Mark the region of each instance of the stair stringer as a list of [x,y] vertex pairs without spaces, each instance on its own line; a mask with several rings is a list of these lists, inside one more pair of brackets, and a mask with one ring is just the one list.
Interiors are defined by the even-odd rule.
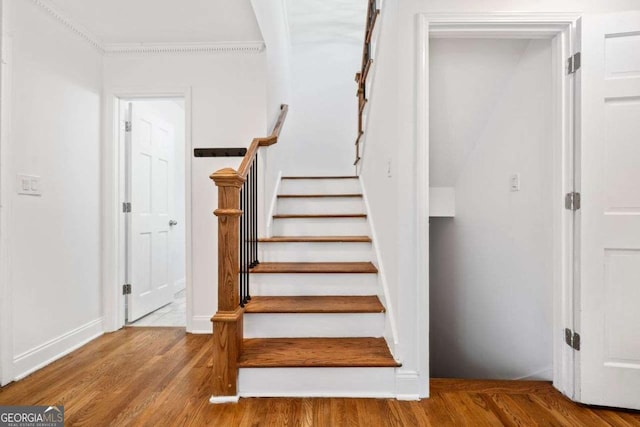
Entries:
[[[266,225],[264,233],[259,229],[259,237],[272,237],[273,235],[272,231],[273,223],[273,216],[275,212],[277,200],[277,196],[279,192],[282,180],[282,171],[279,171],[275,182],[273,194],[271,195],[271,199],[268,211],[267,210]],[[259,248],[260,252],[263,250]]]
[[378,271],[377,279],[378,283],[378,296],[386,310],[384,334],[384,337],[394,358],[400,362],[402,362],[398,357],[398,336],[397,325],[395,315],[395,310],[391,301],[389,288],[386,275],[379,248],[374,219],[371,212],[366,189],[362,180],[358,178],[362,190],[363,198],[372,240],[373,254],[373,259],[371,262],[377,267]]

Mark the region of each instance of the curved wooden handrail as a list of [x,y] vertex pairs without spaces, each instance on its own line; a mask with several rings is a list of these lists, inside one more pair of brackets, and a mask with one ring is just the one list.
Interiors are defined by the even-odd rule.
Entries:
[[[279,136],[284,124],[288,111],[288,104],[282,104],[280,110],[277,120],[270,135],[266,137],[262,137],[254,138],[249,146],[245,155],[237,171],[237,175],[244,180],[248,173],[254,158],[259,147],[266,147],[277,143]],[[215,175],[222,171],[217,171],[210,176],[211,179],[215,180]],[[225,168],[225,175],[228,175],[229,170]]]

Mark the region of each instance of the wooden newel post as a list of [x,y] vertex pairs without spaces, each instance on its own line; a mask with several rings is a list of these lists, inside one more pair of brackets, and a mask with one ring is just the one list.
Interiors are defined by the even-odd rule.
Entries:
[[239,223],[242,212],[239,208],[240,198],[240,190],[245,180],[234,169],[226,168],[216,172],[210,176],[218,188],[218,208],[213,212],[218,218],[218,310],[212,319],[213,327],[213,396],[235,396],[237,392],[237,380],[238,372],[237,363],[241,348],[243,337],[243,310],[239,305],[239,291],[238,287],[239,273]]

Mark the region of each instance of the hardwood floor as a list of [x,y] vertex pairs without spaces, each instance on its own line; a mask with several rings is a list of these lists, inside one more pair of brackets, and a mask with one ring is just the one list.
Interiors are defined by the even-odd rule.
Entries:
[[466,380],[431,380],[431,398],[416,402],[399,401],[388,399],[323,399],[261,398],[241,399],[238,404],[212,405],[208,403],[210,392],[210,335],[186,335],[182,328],[127,328],[104,336],[24,379],[0,389],[0,405],[39,405],[61,404],[65,406],[66,425],[104,426],[110,425],[171,426],[359,426],[537,426],[640,426],[640,413],[587,407],[575,404],[566,399],[545,382],[472,381]]

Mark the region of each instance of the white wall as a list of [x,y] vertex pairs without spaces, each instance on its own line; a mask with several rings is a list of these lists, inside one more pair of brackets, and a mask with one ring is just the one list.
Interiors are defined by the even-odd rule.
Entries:
[[292,67],[292,105],[287,126],[287,133],[283,136],[279,150],[283,155],[277,161],[280,165],[279,169],[290,175],[352,175],[354,170],[352,164],[355,159],[354,143],[357,135],[357,109],[356,86],[353,77],[359,68],[362,46],[356,43],[293,44]]
[[186,222],[185,209],[186,205],[185,190],[185,158],[186,154],[185,143],[185,120],[184,99],[170,99],[138,100],[132,101],[134,110],[138,105],[150,112],[173,126],[175,137],[173,143],[173,173],[174,195],[171,212],[171,219],[177,221],[177,225],[172,226],[170,234],[169,273],[169,281],[174,287],[174,293],[186,288]]
[[[3,234],[10,259],[2,259],[8,270],[3,278],[10,282],[13,372],[2,380],[21,376],[102,332],[100,294],[100,96],[102,85],[102,56],[96,49],[61,25],[30,1],[5,2],[8,28],[5,42],[11,45],[11,55],[6,58],[12,81],[11,93],[4,93],[10,113],[10,119],[2,122],[7,138],[3,143],[3,191],[3,204],[8,202],[9,210],[3,210],[5,224],[10,224]],[[17,173],[41,176],[41,196],[17,195]]]
[[[260,134],[254,136],[264,136],[269,135],[280,112],[281,104],[289,104],[291,108],[292,98],[291,75],[291,41],[287,16],[286,0],[251,0],[252,5],[266,46],[266,95],[267,99],[266,118],[267,128]],[[259,204],[262,210],[259,219],[259,231],[261,235],[265,233],[271,201],[276,188],[278,176],[280,171],[278,162],[286,153],[281,142],[288,134],[291,119],[288,119],[281,135],[281,139],[277,146],[260,149],[258,154],[260,175],[259,184]]]
[[191,88],[191,105],[186,105],[185,109],[190,112],[191,141],[186,141],[191,176],[187,178],[191,183],[192,269],[192,292],[188,300],[192,316],[187,321],[191,331],[211,333],[210,319],[217,309],[217,218],[211,213],[217,208],[217,190],[209,175],[222,167],[238,167],[240,159],[210,158],[193,158],[193,148],[222,147],[246,147],[254,137],[265,134],[266,88],[265,53],[237,53],[183,54],[172,54],[124,55],[106,56],[104,60],[104,74],[106,93],[138,91],[162,91]]
[[[377,191],[368,190],[372,221],[376,227],[393,301],[397,301],[398,324],[400,344],[398,354],[403,363],[402,371],[406,373],[407,387],[423,394],[427,394],[428,355],[423,353],[416,343],[426,339],[428,331],[428,319],[419,325],[416,320],[426,308],[415,303],[419,290],[416,286],[417,266],[425,261],[416,258],[417,239],[416,194],[415,132],[416,96],[416,13],[524,11],[575,12],[597,12],[638,9],[637,0],[542,0],[534,2],[527,0],[490,0],[481,2],[470,0],[385,0],[383,8],[381,43],[377,56],[374,92],[369,107],[370,120],[367,135],[361,176],[365,187]],[[391,178],[387,171],[387,162],[391,160]]]
[[289,175],[338,175],[353,174],[355,155],[354,143],[357,135],[357,104],[355,74],[360,68],[366,8],[366,3],[358,0],[296,0],[287,2],[289,23],[291,28],[291,107],[288,121],[273,162],[275,168]]
[[[430,164],[434,166],[452,159],[446,149],[454,145],[457,134],[456,123],[442,117],[438,110],[456,103],[459,114],[475,114],[483,118],[482,127],[468,137],[468,149],[455,153],[452,163],[461,165],[455,171],[456,216],[451,219],[432,219],[430,230],[430,326],[431,371],[433,377],[516,379],[552,379],[552,334],[553,248],[552,185],[553,167],[551,124],[551,48],[549,40],[453,40],[435,39],[430,42],[430,97],[431,113]],[[488,86],[482,78],[459,85],[447,85],[452,69],[475,70],[478,66],[477,52],[483,52],[483,78],[492,73],[504,77],[502,67],[508,61],[510,74],[502,80],[496,97],[484,97],[483,111],[476,110],[477,104],[463,102],[467,92],[481,94]],[[510,176],[515,173],[520,175],[521,190],[517,192],[510,191]],[[448,175],[452,172],[429,167],[431,173]],[[459,53],[470,52],[466,57]]]
[[267,94],[267,124],[271,126],[280,109],[281,104],[291,103],[291,43],[285,0],[251,0],[252,5],[266,46]]

